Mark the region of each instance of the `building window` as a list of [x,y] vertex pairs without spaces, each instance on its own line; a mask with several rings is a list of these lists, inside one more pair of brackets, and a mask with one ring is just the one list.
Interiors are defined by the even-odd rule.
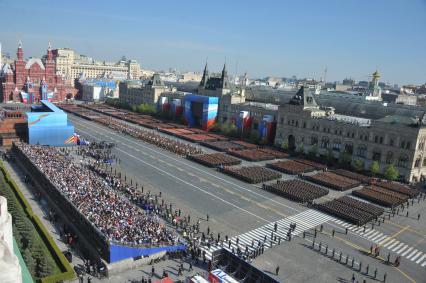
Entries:
[[401,144],[401,148],[403,148],[404,150],[405,146],[405,141],[402,141]]
[[328,148],[329,146],[329,141],[328,137],[323,137],[321,141],[321,148]]
[[378,143],[379,137],[377,136],[375,136],[374,141],[376,143]]
[[316,136],[312,136],[311,139],[311,145],[317,145],[318,143],[318,138]]
[[408,157],[405,155],[401,155],[399,159],[398,160],[398,166],[404,168],[406,168],[408,163]]
[[298,120],[296,120],[296,124],[295,124],[297,128],[298,126]]
[[346,144],[345,147],[344,151],[347,153],[352,155],[353,153],[353,145],[351,144]]
[[391,146],[395,145],[394,144],[394,140],[392,139],[390,139],[389,144]]
[[411,144],[408,140],[408,142],[406,142],[406,148],[407,150],[411,148]]
[[421,163],[421,159],[419,158],[415,160],[415,164],[414,167],[420,167]]
[[391,164],[392,162],[393,157],[393,153],[390,151],[389,151],[386,156],[386,164]]
[[341,149],[341,142],[339,140],[335,140],[333,143],[333,147],[332,149],[336,151],[340,151]]
[[381,158],[381,153],[378,151],[373,151],[373,155],[372,158],[375,162],[376,161],[380,162]]
[[365,158],[367,155],[367,147],[364,145],[360,145],[359,147],[358,145],[357,152],[357,156]]
[[280,119],[280,124],[283,124],[283,120],[285,119],[281,118]]
[[303,122],[303,128],[306,128],[306,122]]
[[382,144],[383,144],[383,137],[380,137],[379,139],[379,143]]

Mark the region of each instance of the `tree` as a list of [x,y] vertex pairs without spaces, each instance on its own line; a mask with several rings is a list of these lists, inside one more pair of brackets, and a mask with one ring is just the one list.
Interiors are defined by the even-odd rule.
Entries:
[[308,154],[309,158],[314,159],[317,157],[318,151],[318,147],[315,143],[314,145],[312,145],[308,152]]
[[304,144],[302,142],[297,146],[296,151],[298,154],[304,154],[305,152],[304,148]]
[[370,166],[370,171],[372,174],[374,176],[380,172],[380,165],[378,161],[373,161]]
[[399,172],[395,167],[393,163],[392,163],[388,165],[387,165],[384,171],[384,177],[389,180],[393,181],[397,179],[399,176]]
[[289,149],[289,145],[287,141],[284,141],[282,145],[283,146],[281,146],[284,151],[288,151]]
[[351,161],[351,155],[346,151],[345,151],[340,154],[339,159],[340,164],[344,167],[348,167],[350,165]]
[[359,159],[355,159],[353,162],[353,167],[356,171],[360,171],[364,170],[364,164],[363,160]]
[[327,151],[326,156],[325,156],[327,164],[329,164],[329,165],[333,163],[334,159],[334,155],[332,150],[330,149],[328,150]]

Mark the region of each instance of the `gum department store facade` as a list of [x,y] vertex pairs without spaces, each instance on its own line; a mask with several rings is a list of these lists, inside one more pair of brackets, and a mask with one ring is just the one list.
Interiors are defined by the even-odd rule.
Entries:
[[[347,153],[353,161],[359,159],[364,163],[365,169],[369,169],[372,161],[378,161],[382,172],[387,165],[393,163],[403,178],[409,182],[426,182],[426,154],[425,150],[426,136],[426,119],[424,119],[425,109],[420,107],[400,105],[384,106],[381,102],[381,91],[377,84],[380,74],[374,73],[369,96],[373,99],[378,98],[374,103],[345,101],[341,100],[341,106],[332,102],[337,101],[338,97],[329,100],[321,101],[321,106],[316,103],[320,95],[313,94],[309,89],[303,87],[285,103],[270,99],[271,103],[260,102],[246,96],[248,90],[243,87],[239,89],[225,90],[221,87],[216,88],[217,94],[220,98],[219,104],[218,123],[235,123],[242,111],[246,111],[252,119],[248,130],[252,132],[257,130],[265,115],[272,115],[276,124],[276,131],[273,143],[280,147],[286,142],[290,148],[300,148],[302,144],[304,152],[308,153],[312,147],[316,147],[318,155],[325,155],[330,151],[336,159],[343,152]],[[205,94],[203,80],[197,90],[200,95],[214,95],[211,93]],[[359,108],[353,111],[348,110],[353,104]],[[364,106],[367,111],[360,111]]]

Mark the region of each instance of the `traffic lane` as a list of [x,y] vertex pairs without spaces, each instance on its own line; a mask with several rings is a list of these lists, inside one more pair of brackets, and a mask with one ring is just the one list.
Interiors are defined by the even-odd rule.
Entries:
[[[126,146],[130,142],[131,146],[128,147],[133,148],[141,148],[142,150],[146,149],[149,151],[159,153],[158,149],[153,150],[143,144],[143,142],[129,137],[125,138],[115,133],[110,129],[106,127],[100,126],[90,125],[86,122],[82,122],[85,124],[81,126],[93,130],[100,131],[105,138],[114,139],[111,137],[117,138],[116,142],[117,141],[123,142]],[[261,215],[267,215],[272,212],[284,218],[296,213],[290,213],[287,211],[278,210],[271,206],[272,201],[267,202],[263,202],[255,200],[255,205],[267,211],[266,213],[263,211]],[[291,207],[291,211],[295,211],[300,212],[307,209],[290,201],[276,196],[273,196],[280,201],[273,200],[273,204],[282,204],[281,208],[286,208],[290,207],[290,203],[292,205],[298,206],[298,208]],[[187,164],[185,163],[190,161],[174,156],[167,161],[175,162],[183,168]],[[336,229],[340,226],[334,223],[330,223],[324,224]],[[253,202],[253,200],[249,198],[245,195],[239,195],[244,200]],[[221,174],[222,177],[226,178],[229,177],[222,174],[214,171],[214,174]],[[239,192],[231,191],[230,192],[231,195],[237,194]],[[167,157],[168,155],[162,153],[158,155]],[[190,164],[189,169],[194,168],[194,166]],[[351,232],[349,232],[355,236],[360,236]],[[262,195],[263,199],[267,199],[268,198]],[[270,221],[277,220],[276,218],[274,219],[270,219]],[[240,185],[236,185],[238,186],[237,190],[239,190]],[[205,170],[200,170],[200,172],[205,172]],[[212,174],[208,174],[210,177]],[[236,184],[233,181],[232,184]],[[184,160],[185,162],[180,161]]]
[[[181,176],[177,176],[175,171],[172,176],[167,170],[168,168],[161,169],[158,164],[150,164],[145,161],[151,157],[144,159],[137,157],[137,152],[132,152],[131,148],[126,151],[116,147],[116,154],[122,156],[122,162],[128,162],[129,160],[136,159],[136,163],[126,167],[126,171],[133,169],[133,175],[141,178],[139,182],[143,183],[144,179],[149,179],[154,186],[159,188],[160,191],[169,193],[180,198],[182,202],[186,201],[186,205],[190,207],[194,207],[198,210],[213,215],[217,215],[221,218],[226,219],[229,224],[227,228],[235,229],[236,233],[241,233],[259,226],[259,220],[263,220],[263,223],[268,222],[272,222],[278,218],[273,215],[264,216],[264,211],[259,210],[258,206],[253,206],[249,204],[243,204],[240,200],[236,199],[231,196],[219,197],[206,191],[206,184],[203,185],[204,189],[199,188],[201,187],[196,177],[192,180],[186,180]],[[85,130],[81,130],[77,124],[77,131],[86,136],[90,135],[94,138],[93,133],[91,134]],[[106,135],[99,135],[97,138],[101,140],[114,140]],[[158,178],[157,171],[162,174],[164,178]],[[188,202],[187,195],[190,195],[193,200]],[[176,177],[181,182],[176,182]],[[191,188],[190,194],[187,188]],[[204,193],[200,195],[200,190]],[[197,182],[197,185],[192,184]],[[211,187],[210,190],[215,190]],[[214,203],[211,202],[214,198]]]
[[167,162],[172,163],[181,168],[186,168],[187,171],[198,174],[201,178],[209,179],[213,184],[239,192],[246,197],[250,196],[252,200],[257,202],[266,200],[269,207],[281,209],[282,214],[289,215],[303,211],[305,208],[293,202],[280,198],[273,194],[259,189],[261,185],[253,186],[211,169],[208,169],[198,164],[160,149],[159,148],[128,136],[125,137],[114,132],[109,128],[95,124],[95,122],[88,122],[80,118],[78,118],[79,123],[91,129],[95,128],[111,136],[124,141],[131,146],[136,146],[142,150],[145,149],[163,157]]
[[[349,233],[353,235],[355,237],[360,237],[357,240],[358,243],[369,244],[368,240],[363,237],[361,236],[363,235],[354,234],[353,232],[349,231]],[[271,203],[263,204],[258,202],[257,206],[261,206],[267,210],[271,210]],[[113,136],[119,136],[119,135],[112,133],[110,129],[106,128],[105,127],[107,136],[108,135],[112,134]],[[325,225],[329,225],[333,228],[337,228],[336,229],[340,226],[333,223],[329,223]],[[286,215],[278,211],[276,211],[277,214],[282,216],[285,217]],[[172,161],[176,161],[178,159],[174,158],[177,156],[175,156],[171,158]],[[242,199],[246,198],[246,196],[240,196]],[[136,140],[138,145],[141,141]],[[180,166],[181,164],[182,166],[182,162],[178,162]],[[165,156],[164,152],[161,156]],[[156,149],[155,152],[158,152],[158,149]],[[184,159],[178,157],[179,159],[184,160]],[[147,148],[144,145],[143,148]],[[195,166],[191,166],[192,169]],[[272,203],[276,204],[276,201]],[[224,176],[222,177],[226,177],[228,176]],[[233,194],[232,191],[231,194]],[[301,208],[298,209],[301,210]],[[128,140],[130,139],[125,139]],[[206,170],[201,170],[204,171]]]

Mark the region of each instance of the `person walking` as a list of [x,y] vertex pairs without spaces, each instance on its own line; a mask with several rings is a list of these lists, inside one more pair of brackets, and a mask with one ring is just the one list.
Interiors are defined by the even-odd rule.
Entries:
[[275,272],[276,270],[275,274],[276,272],[276,276],[278,276],[280,267],[278,266],[277,265]]
[[151,271],[151,277],[154,277],[155,272],[155,268],[156,267],[152,266]]

